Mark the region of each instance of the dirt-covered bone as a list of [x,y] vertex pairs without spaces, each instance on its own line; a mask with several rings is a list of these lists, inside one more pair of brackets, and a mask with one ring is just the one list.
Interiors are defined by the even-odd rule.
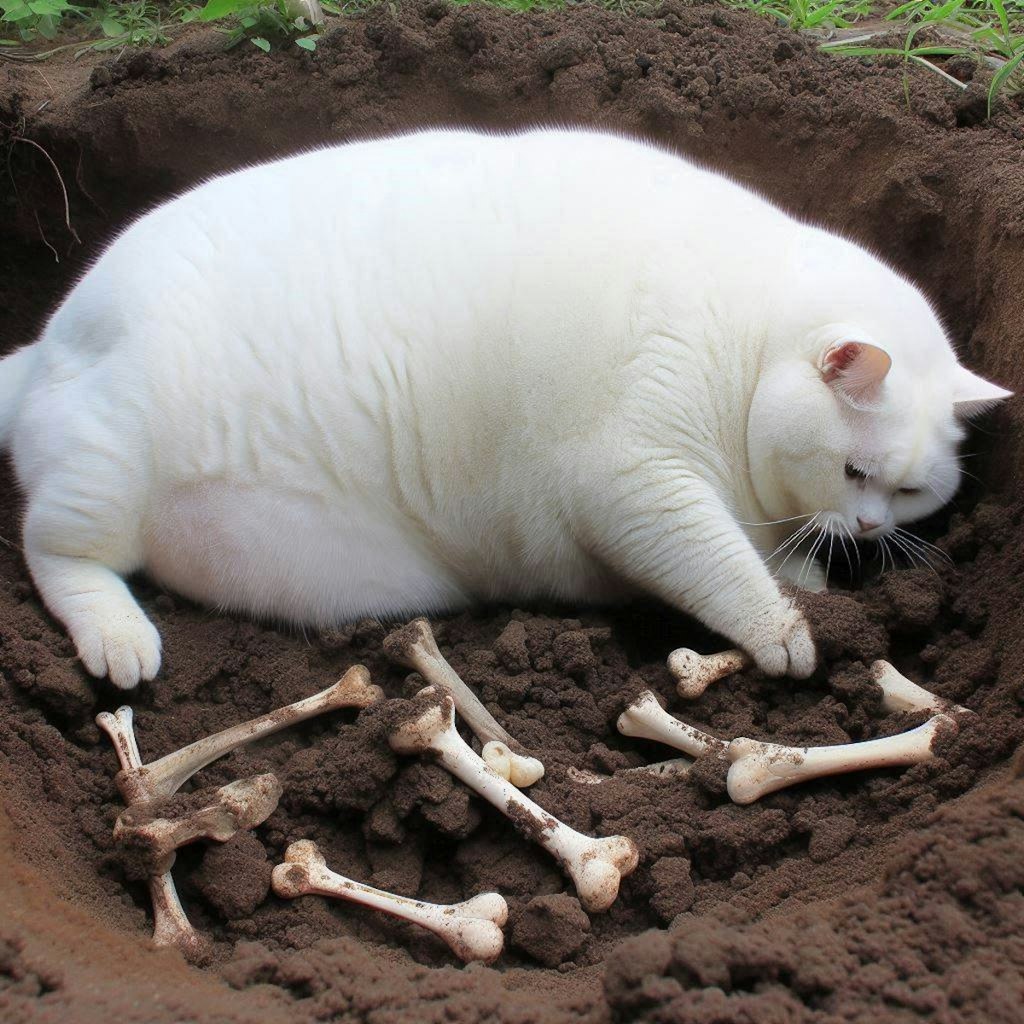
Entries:
[[[350,669],[332,686],[316,694],[251,720],[198,740],[153,762],[127,767],[122,755],[122,770],[115,781],[127,804],[141,803],[172,795],[193,775],[214,761],[241,746],[323,713],[347,707],[363,708],[382,699],[383,694],[379,687],[371,684],[368,671],[364,666],[356,665]],[[101,716],[96,721],[109,732],[121,757],[126,739],[124,728],[118,727],[116,734],[107,727],[115,716]],[[127,732],[131,733],[131,713],[128,709]],[[116,715],[120,715],[127,709],[121,708]]]
[[695,699],[702,695],[709,686],[723,678],[752,666],[753,661],[745,652],[735,649],[709,655],[702,655],[690,649],[680,648],[672,652],[667,659],[667,667],[676,680],[677,693],[687,699]]
[[586,785],[596,785],[615,779],[628,779],[640,776],[662,778],[685,776],[690,772],[693,762],[690,758],[677,758],[642,766],[620,769],[609,775],[569,766],[565,774],[571,781]]
[[482,743],[481,757],[497,773],[517,787],[526,787],[538,781],[544,775],[544,765],[536,758],[521,753],[522,747],[494,718],[476,695],[457,674],[440,652],[428,622],[425,618],[418,618],[388,635],[384,642],[384,650],[392,660],[417,672],[428,684],[450,691],[459,714]]
[[724,741],[701,731],[676,719],[662,708],[653,692],[644,690],[636,699],[617,719],[618,732],[628,736],[652,740],[673,747],[694,758],[713,753],[724,753],[728,744]]
[[[150,804],[159,816],[159,803],[173,796],[181,786],[199,770],[242,745],[322,713],[344,707],[365,707],[383,698],[380,688],[371,684],[366,667],[356,665],[331,687],[297,702],[199,740],[150,763],[143,764],[133,728],[133,710],[125,705],[113,713],[101,712],[95,722],[111,738],[121,767],[115,781],[128,806],[118,823],[128,816],[120,838],[126,843],[132,840],[133,821],[149,818],[153,824],[150,847],[154,869],[148,880],[154,912],[154,943],[178,947],[190,960],[200,960],[206,955],[206,945],[188,921],[179,901],[170,872],[175,854],[166,847],[178,837],[182,846],[191,828],[208,826],[221,835],[233,819],[237,824],[230,834],[263,821],[274,810],[281,789],[272,775],[222,788],[228,793],[196,821],[189,818],[191,824],[167,822],[156,826],[154,816],[143,809]],[[143,831],[133,836],[143,843]]]
[[500,955],[504,944],[503,928],[508,919],[508,906],[499,893],[485,893],[454,905],[438,905],[389,893],[342,876],[329,869],[321,852],[313,841],[303,840],[290,845],[285,852],[285,861],[274,868],[272,882],[273,890],[279,897],[292,898],[310,894],[329,896],[358,903],[411,922],[429,930],[445,941],[459,959],[465,962],[476,961],[491,963]]
[[[208,945],[190,924],[181,905],[171,874],[169,870],[159,874],[150,875],[148,882],[154,918],[153,941],[157,946],[172,946],[178,948],[187,959],[197,962],[206,958]],[[133,728],[133,713],[130,707],[122,706],[113,714],[104,711],[96,717],[97,725],[106,732],[113,742],[123,772],[142,768],[142,763]]]
[[224,843],[241,830],[248,830],[265,821],[275,809],[282,792],[281,786],[274,774],[263,774],[252,778],[236,781],[219,788],[213,793],[212,798],[202,802],[194,809],[181,815],[175,815],[164,802],[133,804],[119,816],[114,829],[114,838],[141,869],[138,873],[147,877],[167,873],[173,865],[177,849],[200,838]]
[[888,711],[905,711],[909,712],[926,711],[935,714],[947,714],[951,715],[974,714],[970,710],[930,692],[904,676],[891,663],[879,659],[871,665],[871,673],[874,680],[883,691],[883,707]]
[[957,729],[954,718],[940,713],[921,726],[904,733],[864,742],[816,747],[791,747],[740,737],[729,743],[726,753],[731,763],[727,779],[728,795],[737,804],[749,804],[768,794],[795,784],[830,775],[875,768],[902,767],[926,761],[933,757],[933,743],[941,729]]
[[573,880],[581,903],[590,912],[606,911],[617,898],[621,878],[633,872],[639,860],[639,852],[633,841],[624,836],[597,838],[586,836],[567,826],[526,796],[489,766],[460,736],[455,726],[453,700],[448,691],[429,688],[418,695],[436,700],[417,717],[399,724],[388,737],[393,750],[401,754],[433,753],[445,768],[512,820],[518,827],[555,857]]

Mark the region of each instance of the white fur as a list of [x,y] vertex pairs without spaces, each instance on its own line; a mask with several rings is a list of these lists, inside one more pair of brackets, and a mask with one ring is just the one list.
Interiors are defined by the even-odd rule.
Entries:
[[[781,592],[763,557],[804,520],[746,526],[822,511],[856,533],[858,517],[890,526],[923,516],[949,499],[958,485],[956,401],[993,401],[1006,394],[960,370],[942,329],[922,295],[875,258],[831,234],[796,222],[738,185],[642,143],[590,132],[541,130],[510,137],[438,131],[326,149],[214,179],[142,217],[114,242],[58,309],[35,346],[0,363],[0,431],[9,430],[18,478],[28,497],[23,541],[29,566],[48,608],[66,625],[88,670],[128,687],[159,669],[160,639],[120,578],[139,568],[190,598],[304,624],[450,610],[480,598],[602,600],[630,587],[655,593],[729,637],[772,673],[808,674],[816,659],[806,625]],[[879,346],[892,357],[885,379],[841,378],[824,382],[828,347],[852,341]],[[850,460],[873,475],[867,482],[845,478]],[[893,495],[912,484],[920,495]]]

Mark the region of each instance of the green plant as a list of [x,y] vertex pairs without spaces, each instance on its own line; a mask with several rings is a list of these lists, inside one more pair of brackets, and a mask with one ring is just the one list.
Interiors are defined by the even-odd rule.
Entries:
[[270,52],[272,39],[294,39],[295,45],[312,52],[316,48],[317,33],[309,31],[311,27],[304,15],[295,15],[296,5],[288,0],[209,0],[199,13],[199,20],[208,21],[234,20],[235,24],[227,30],[229,47],[236,45],[245,39],[264,52]]
[[727,5],[747,10],[774,18],[790,29],[838,28],[849,27],[860,17],[871,12],[871,0],[724,0]]
[[[0,0],[0,24],[15,29],[22,42],[30,42],[38,38],[53,39],[58,33],[64,15],[81,13],[81,9],[64,0]],[[13,41],[6,41],[7,45],[12,45]]]
[[[903,47],[886,47],[839,42],[823,44],[823,48],[846,55],[867,57],[888,55],[901,56],[905,62],[914,62],[945,78],[960,88],[964,86],[935,63],[933,57],[967,56],[990,66],[994,71],[987,94],[988,113],[990,117],[994,100],[1002,92],[1012,94],[1024,89],[1024,2],[1020,0],[948,0],[942,4],[927,0],[911,0],[888,13],[887,20],[909,23]],[[918,45],[915,38],[926,28],[951,41]]]

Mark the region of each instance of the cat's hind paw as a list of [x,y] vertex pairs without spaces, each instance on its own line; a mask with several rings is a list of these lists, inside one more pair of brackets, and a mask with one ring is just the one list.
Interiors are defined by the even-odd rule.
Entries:
[[767,676],[789,676],[800,679],[809,677],[816,667],[817,653],[807,621],[797,609],[788,609],[783,621],[772,642],[758,644],[749,650],[757,665]]
[[90,610],[77,615],[67,623],[79,657],[88,672],[97,677],[108,676],[112,684],[121,689],[133,689],[140,681],[153,679],[159,670],[161,659],[161,642],[159,632],[139,609]]

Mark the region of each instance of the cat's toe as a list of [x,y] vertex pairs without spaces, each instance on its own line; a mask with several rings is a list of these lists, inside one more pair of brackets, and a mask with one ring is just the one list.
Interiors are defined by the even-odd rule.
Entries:
[[759,669],[769,676],[790,676],[796,678],[807,678],[813,673],[817,662],[817,653],[806,619],[796,609],[788,609],[783,617],[783,621],[776,635],[776,642],[757,646],[751,653]]
[[100,625],[95,619],[88,623],[79,623],[72,627],[72,634],[79,657],[88,672],[97,677],[108,676],[112,684],[121,689],[132,689],[142,680],[152,680],[158,672],[161,658],[161,643],[159,633],[142,613],[130,613],[107,617]]

